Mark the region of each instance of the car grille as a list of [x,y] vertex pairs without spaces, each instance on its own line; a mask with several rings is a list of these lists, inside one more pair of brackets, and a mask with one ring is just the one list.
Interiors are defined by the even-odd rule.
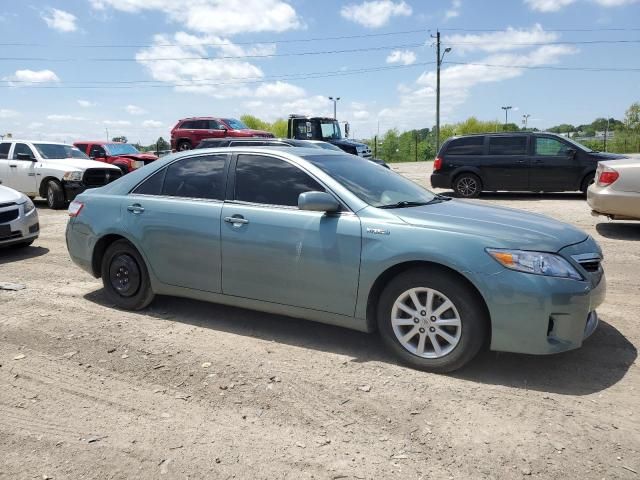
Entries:
[[119,178],[122,174],[120,171],[111,169],[89,169],[85,171],[83,178],[83,184],[87,187],[98,187],[106,185]]
[[581,266],[585,270],[590,273],[596,273],[600,271],[602,258],[598,254],[592,253],[594,254],[586,254],[574,255],[572,258],[578,262]]
[[21,238],[22,236],[21,232],[17,231],[18,232],[12,232],[7,236],[0,236],[0,241],[10,240],[12,239]]
[[4,203],[0,204],[0,208],[3,208],[13,206],[17,204],[14,202],[10,202],[8,203]]
[[19,210],[17,209],[13,209],[15,210],[11,210],[0,212],[0,223],[7,223],[12,221],[18,218],[19,214]]

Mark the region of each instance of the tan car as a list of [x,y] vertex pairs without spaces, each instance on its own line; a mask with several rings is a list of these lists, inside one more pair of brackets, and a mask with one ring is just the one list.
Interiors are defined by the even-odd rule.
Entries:
[[587,190],[587,201],[592,210],[592,215],[603,215],[615,220],[640,220],[640,158],[630,158],[630,159],[599,162],[596,170],[595,181]]

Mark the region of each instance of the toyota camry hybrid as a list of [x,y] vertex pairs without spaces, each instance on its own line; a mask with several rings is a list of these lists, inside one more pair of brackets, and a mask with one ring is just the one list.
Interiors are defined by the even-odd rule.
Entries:
[[66,243],[73,261],[94,276],[102,279],[107,298],[120,308],[136,310],[146,307],[157,294],[187,297],[322,322],[368,332],[378,331],[388,348],[409,365],[429,371],[444,372],[455,370],[471,360],[482,348],[531,354],[550,354],[578,348],[599,324],[596,309],[604,299],[605,287],[601,249],[591,237],[573,226],[539,215],[439,196],[387,169],[344,153],[300,148],[238,147],[189,151],[164,157],[103,187],[84,192],[70,204]]

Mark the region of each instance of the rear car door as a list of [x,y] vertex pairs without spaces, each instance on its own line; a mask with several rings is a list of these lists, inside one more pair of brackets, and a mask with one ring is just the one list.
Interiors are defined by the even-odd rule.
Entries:
[[155,173],[135,188],[128,196],[123,207],[128,229],[133,239],[141,248],[155,276],[162,282],[169,285],[217,293],[221,292],[220,246],[220,221],[225,189],[228,154],[205,154],[182,158]]
[[251,154],[239,154],[230,180],[233,187],[223,208],[222,219],[222,288],[224,294],[351,316],[354,315],[359,274],[361,241],[360,218],[348,211],[333,214],[298,210],[297,203],[299,194],[308,191],[326,191],[321,184],[297,166],[276,156]]
[[570,144],[552,136],[536,135],[533,138],[533,153],[530,174],[531,191],[552,191],[575,190],[579,188],[583,173],[583,168],[580,161],[576,158],[575,149]]
[[[8,162],[7,181],[3,184],[30,196],[35,196],[38,191],[37,182],[37,165],[35,153],[29,145],[22,143],[15,143]],[[29,155],[30,160],[22,160],[18,159],[18,154],[24,154]]]
[[488,141],[487,154],[483,161],[482,173],[485,190],[529,190],[530,159],[528,155],[528,135],[488,135]]
[[9,164],[9,153],[11,146],[11,142],[2,142],[0,145],[0,185],[9,186],[8,182]]

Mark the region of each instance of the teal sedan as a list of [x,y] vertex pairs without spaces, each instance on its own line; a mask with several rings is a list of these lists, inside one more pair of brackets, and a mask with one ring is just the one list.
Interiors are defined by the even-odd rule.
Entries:
[[236,147],[190,151],[165,157],[110,184],[81,194],[70,206],[66,236],[69,253],[75,263],[103,282],[106,296],[120,309],[143,310],[157,294],[186,297],[311,320],[368,332],[378,331],[387,347],[407,364],[429,371],[449,372],[469,362],[482,348],[531,354],[549,354],[578,348],[599,324],[596,309],[604,299],[605,287],[601,250],[594,240],[579,229],[544,216],[440,196],[383,167],[345,153],[302,148]]

